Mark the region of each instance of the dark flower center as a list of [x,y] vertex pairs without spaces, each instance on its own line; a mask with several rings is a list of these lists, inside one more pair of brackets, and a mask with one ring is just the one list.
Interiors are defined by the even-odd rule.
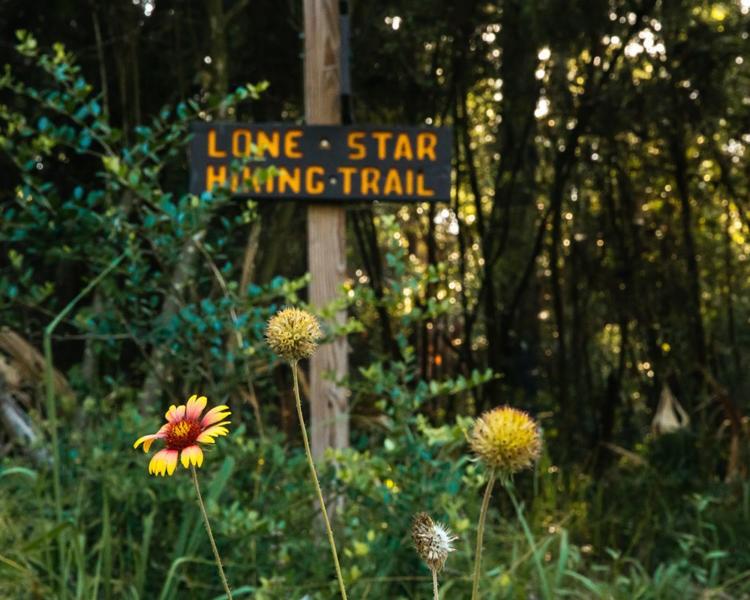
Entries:
[[194,444],[201,432],[201,428],[198,422],[190,420],[183,420],[171,425],[167,431],[166,440],[167,449],[177,450],[181,450]]

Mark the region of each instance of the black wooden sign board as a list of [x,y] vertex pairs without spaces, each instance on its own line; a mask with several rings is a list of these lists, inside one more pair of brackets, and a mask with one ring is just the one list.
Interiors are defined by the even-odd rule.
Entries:
[[[323,200],[450,201],[452,132],[450,128],[355,126],[301,126],[286,124],[257,124],[196,122],[192,126],[193,137],[190,143],[191,193],[199,195],[217,186],[230,188],[239,197],[297,198],[314,201]],[[271,172],[270,176],[262,176],[262,172]]]

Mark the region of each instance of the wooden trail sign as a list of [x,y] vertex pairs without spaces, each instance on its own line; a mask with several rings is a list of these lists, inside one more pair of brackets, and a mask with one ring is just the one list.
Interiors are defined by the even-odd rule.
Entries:
[[[452,139],[450,128],[314,125],[211,123],[200,122],[193,125],[193,136],[190,146],[191,178],[190,192],[198,195],[217,186],[228,186],[235,195],[257,198],[263,197],[345,201],[349,200],[424,201],[450,200]],[[265,171],[273,166],[270,176],[260,177],[259,171]]]
[[[305,57],[304,64],[305,114],[306,125],[211,122],[193,123],[190,147],[190,192],[200,195],[219,186],[228,188],[239,197],[262,198],[295,198],[307,201],[308,262],[310,275],[309,301],[313,306],[324,307],[336,299],[346,278],[346,202],[379,200],[405,202],[450,201],[452,134],[450,128],[399,127],[341,125],[341,93],[349,93],[348,86],[342,90],[340,7],[348,8],[347,0],[303,0]],[[310,403],[312,452],[319,459],[327,448],[345,448],[349,442],[348,392],[336,383],[348,373],[348,345],[345,337],[339,337],[318,348],[310,360]],[[339,310],[333,317],[339,325],[344,323],[346,314]]]

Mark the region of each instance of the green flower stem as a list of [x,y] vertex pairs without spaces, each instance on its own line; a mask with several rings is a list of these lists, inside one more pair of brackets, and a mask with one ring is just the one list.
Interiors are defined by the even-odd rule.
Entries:
[[191,469],[192,477],[205,527],[208,535],[215,559],[223,586],[225,590],[228,599],[232,600],[232,594],[223,567],[220,555],[217,548],[205,507],[198,481],[195,465],[191,465]]
[[328,537],[339,585],[341,596],[343,600],[347,600],[347,596],[344,582],[337,554],[336,546],[333,533],[326,509],[325,503],[317,475],[309,443],[304,420],[300,395],[297,368],[297,361],[290,361],[290,365],[293,373],[294,389],[297,411],[307,459],[325,523]]
[[528,543],[531,548],[535,567],[542,589],[542,594],[545,600],[552,600],[553,597],[549,585],[543,566],[541,558],[541,554],[537,547],[533,534],[524,516],[522,508],[515,495],[513,489],[513,485],[511,481],[506,481],[504,486],[514,506],[518,520],[521,525]]
[[477,539],[473,581],[472,596],[472,600],[478,600],[479,581],[481,572],[481,565],[483,541],[485,523],[488,510],[489,503],[496,478],[496,472],[492,468],[486,487],[481,508],[478,525],[477,534]]
[[[80,301],[96,287],[126,256],[125,251],[113,260],[77,295],[58,313],[45,329],[43,337],[43,348],[45,365],[44,374],[47,417],[51,437],[52,453],[53,489],[57,525],[61,525],[63,521],[63,506],[61,485],[57,409],[55,394],[54,367],[51,338],[53,333],[60,323]],[[61,598],[67,598],[65,570],[65,560],[63,542],[59,541],[58,545],[61,574]]]
[[432,574],[433,588],[433,592],[434,600],[439,600],[439,591],[438,584],[437,571],[433,569],[431,569]]

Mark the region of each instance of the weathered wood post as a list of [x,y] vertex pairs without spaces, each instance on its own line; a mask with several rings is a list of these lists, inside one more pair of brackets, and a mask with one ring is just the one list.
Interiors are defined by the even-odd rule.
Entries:
[[[304,86],[306,123],[312,125],[336,125],[341,123],[341,92],[339,0],[304,0]],[[310,377],[311,432],[313,454],[319,458],[328,447],[337,448],[347,447],[349,443],[348,391],[335,384],[333,379],[323,377],[329,372],[334,379],[346,376],[348,369],[348,346],[346,338],[341,337],[319,348],[311,360]],[[308,208],[308,263],[311,276],[309,299],[313,306],[322,307],[335,298],[346,278],[346,216],[345,207],[329,204],[310,204]],[[336,315],[337,322],[344,323],[346,313],[342,311]]]

